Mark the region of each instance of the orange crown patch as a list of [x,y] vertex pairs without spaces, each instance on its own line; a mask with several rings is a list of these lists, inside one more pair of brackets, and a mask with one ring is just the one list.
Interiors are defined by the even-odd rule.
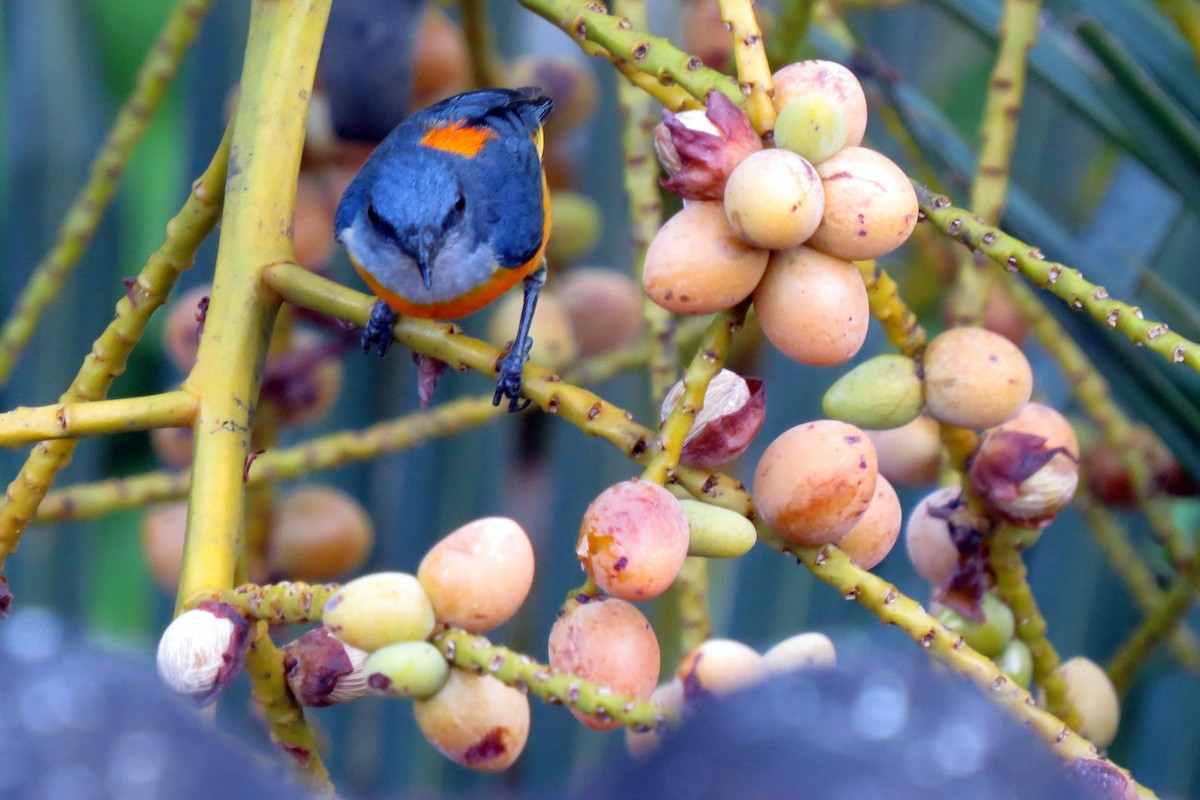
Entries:
[[462,119],[447,126],[430,128],[419,141],[422,145],[470,158],[478,154],[488,140],[496,138],[496,132],[490,129],[467,126]]

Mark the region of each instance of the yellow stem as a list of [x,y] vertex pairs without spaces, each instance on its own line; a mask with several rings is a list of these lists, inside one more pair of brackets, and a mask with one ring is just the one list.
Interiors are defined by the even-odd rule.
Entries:
[[133,90],[121,108],[100,150],[93,159],[87,183],[74,200],[59,230],[55,246],[34,269],[15,305],[13,312],[0,331],[0,390],[5,386],[17,359],[31,336],[43,311],[56,299],[74,267],[86,249],[117,189],[131,153],[143,136],[175,77],[180,62],[196,36],[212,0],[179,0],[139,69]]
[[287,684],[284,672],[281,652],[270,639],[266,622],[257,622],[256,637],[246,655],[245,666],[251,682],[253,696],[263,706],[273,741],[292,758],[292,762],[313,788],[323,794],[333,795],[333,789],[328,772],[321,759],[317,747],[317,738],[314,732],[306,723],[303,709],[292,694]]
[[733,38],[733,51],[740,89],[745,96],[743,108],[755,129],[762,136],[774,129],[776,113],[772,99],[773,93],[772,75],[763,43],[762,33],[753,10],[753,0],[719,0],[722,20],[730,31]]
[[308,105],[330,0],[256,0],[252,6],[247,49],[237,103],[231,162],[238,166],[230,173],[205,335],[201,340],[196,364],[183,387],[201,399],[194,429],[195,452],[184,556],[178,598],[231,586],[244,543],[246,497],[243,479],[262,368],[279,302],[261,278],[268,266],[293,259],[290,235],[294,213],[296,183]]
[[708,385],[722,369],[732,337],[733,329],[741,325],[746,309],[744,305],[718,315],[713,319],[685,374],[683,395],[661,426],[661,447],[650,460],[643,473],[643,479],[662,485],[671,477],[679,462],[680,451],[697,415],[703,407]]
[[36,407],[21,407],[0,415],[0,447],[19,447],[43,440],[76,438],[165,427],[177,427],[189,425],[198,409],[196,397],[179,390],[160,394],[91,402],[65,403]]
[[[1011,160],[1024,93],[1028,51],[1036,41],[1041,0],[1005,0],[1000,22],[997,59],[991,74],[980,132],[981,148],[970,197],[970,207],[985,223],[998,224],[1005,207]],[[966,250],[960,257],[957,282],[951,295],[949,325],[979,325],[982,320],[993,276],[984,258]]]
[[[59,400],[65,403],[101,400],[106,396],[114,378],[124,372],[128,356],[140,338],[153,312],[163,304],[180,274],[192,265],[196,248],[214,227],[222,205],[231,134],[228,129],[205,173],[193,184],[192,191],[181,211],[167,224],[165,242],[148,260],[116,306],[115,318],[95,342],[71,385]],[[21,471],[8,487],[0,504],[0,561],[16,550],[25,527],[33,517],[59,471],[69,465],[76,443],[73,439],[38,443],[27,459]]]
[[863,279],[867,291],[871,315],[879,321],[889,342],[908,357],[916,359],[922,357],[926,342],[926,333],[916,315],[900,296],[898,284],[873,261],[854,262]]

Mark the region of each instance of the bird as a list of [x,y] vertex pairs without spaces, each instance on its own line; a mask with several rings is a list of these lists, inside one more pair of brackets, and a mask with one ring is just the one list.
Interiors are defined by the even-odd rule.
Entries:
[[359,274],[378,298],[362,336],[364,350],[385,353],[391,340],[391,329],[398,314],[428,319],[453,320],[477,311],[523,281],[524,299],[516,340],[500,363],[494,405],[507,398],[510,412],[522,410],[521,373],[532,343],[528,334],[546,272],[544,254],[550,231],[549,191],[541,163],[543,125],[554,104],[538,87],[476,89],[447,98],[404,119],[383,139],[345,190],[335,215],[335,232]]

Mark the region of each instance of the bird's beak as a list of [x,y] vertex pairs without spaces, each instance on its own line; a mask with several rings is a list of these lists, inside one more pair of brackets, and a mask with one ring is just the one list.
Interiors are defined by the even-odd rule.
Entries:
[[432,263],[436,254],[437,234],[433,229],[424,229],[419,238],[418,249],[416,261],[426,289],[432,289]]

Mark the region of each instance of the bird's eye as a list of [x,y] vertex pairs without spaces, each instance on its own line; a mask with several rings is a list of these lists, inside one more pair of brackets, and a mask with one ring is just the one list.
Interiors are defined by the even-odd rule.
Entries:
[[461,214],[465,209],[465,198],[461,193],[457,197],[454,207],[454,212]]
[[375,227],[379,227],[381,223],[381,218],[373,205],[368,204],[366,210],[366,215],[370,223]]

